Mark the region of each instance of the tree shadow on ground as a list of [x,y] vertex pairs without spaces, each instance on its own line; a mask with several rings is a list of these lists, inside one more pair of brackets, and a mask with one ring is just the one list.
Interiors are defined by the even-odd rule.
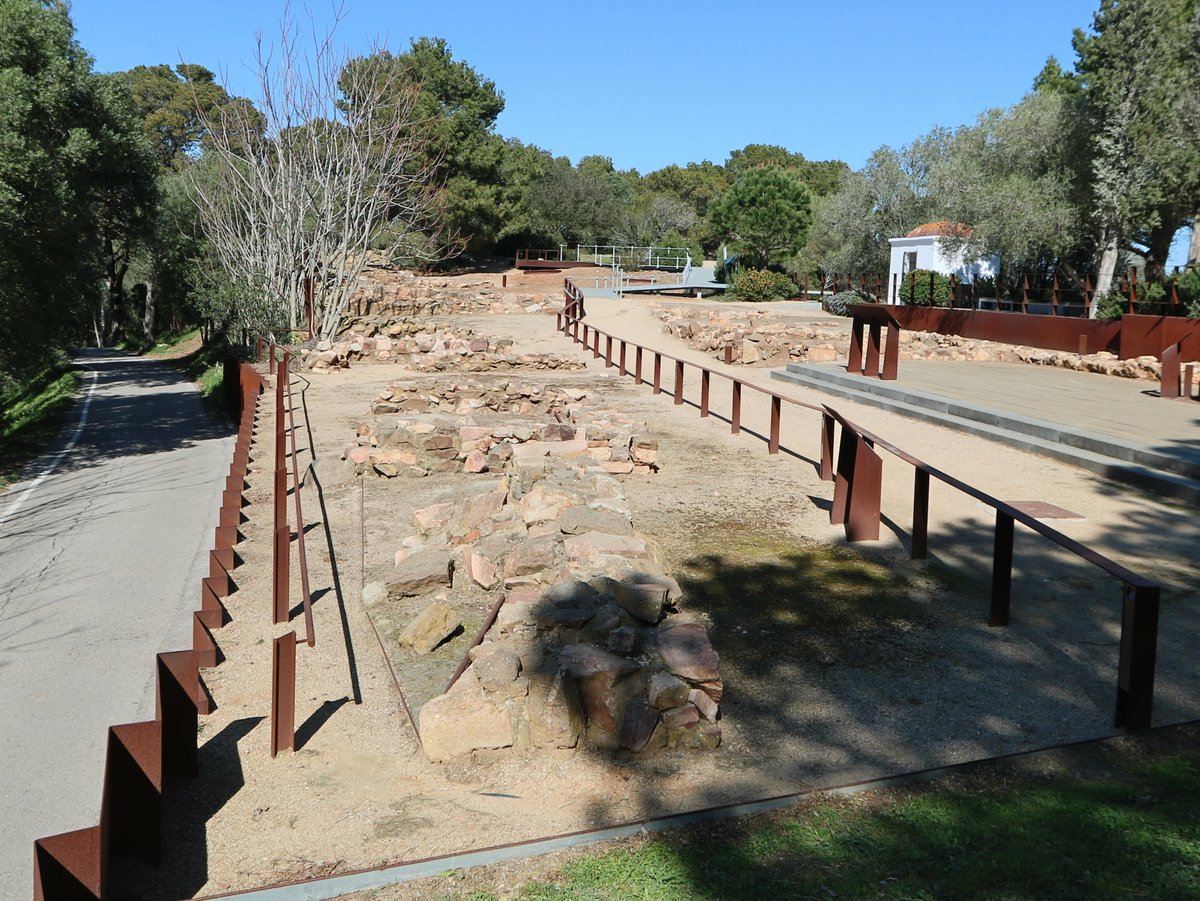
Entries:
[[265,717],[248,717],[233,721],[198,747],[198,777],[168,779],[163,795],[161,866],[152,866],[132,859],[118,859],[113,869],[111,897],[161,901],[193,896],[208,880],[207,823],[245,785],[237,743],[250,735]]
[[882,790],[854,797],[815,795],[779,812],[666,833],[630,849],[621,849],[568,864],[556,885],[532,885],[521,897],[539,899],[653,897],[657,899],[996,898],[1194,898],[1200,887],[1195,856],[1200,837],[1193,810],[1200,801],[1200,756],[1194,749],[1200,730],[1194,724],[1128,741],[1071,748],[1042,757],[973,765],[929,784]]

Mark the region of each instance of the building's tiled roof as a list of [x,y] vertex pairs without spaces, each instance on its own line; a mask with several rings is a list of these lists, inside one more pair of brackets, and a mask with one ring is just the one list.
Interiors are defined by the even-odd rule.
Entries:
[[939,220],[920,225],[909,232],[905,237],[951,236],[968,237],[972,231],[972,227],[946,220]]

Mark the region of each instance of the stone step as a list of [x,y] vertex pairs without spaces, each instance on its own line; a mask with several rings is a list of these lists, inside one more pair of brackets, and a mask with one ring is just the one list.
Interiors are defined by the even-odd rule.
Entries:
[[1200,456],[1184,451],[1170,454],[1110,436],[993,409],[812,364],[789,364],[786,370],[773,370],[772,378],[972,434],[1074,465],[1109,478],[1191,503],[1200,503]]

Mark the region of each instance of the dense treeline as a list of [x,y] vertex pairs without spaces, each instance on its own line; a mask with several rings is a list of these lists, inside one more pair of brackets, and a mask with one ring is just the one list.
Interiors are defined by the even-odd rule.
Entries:
[[[1055,272],[1062,278],[1089,276],[1101,294],[1130,259],[1144,260],[1150,276],[1161,272],[1174,234],[1194,221],[1200,202],[1200,5],[1194,0],[1102,0],[1090,29],[1075,34],[1076,59],[1068,71],[1051,58],[1021,103],[984,113],[970,126],[932,131],[899,149],[881,146],[857,172],[841,161],[814,161],[782,147],[758,144],[731,151],[726,161],[675,164],[649,173],[616,169],[605,155],[585,156],[576,163],[495,131],[505,101],[499,87],[433,37],[416,38],[405,51],[334,60],[331,79],[300,99],[319,112],[298,120],[281,118],[263,101],[231,97],[200,64],[144,65],[122,73],[98,74],[77,42],[64,0],[0,0],[0,377],[21,377],[47,350],[82,342],[144,342],[207,316],[227,326],[270,320],[295,323],[303,279],[333,285],[356,245],[341,231],[369,230],[366,243],[419,266],[458,255],[507,255],[519,248],[584,243],[687,246],[696,258],[727,245],[746,265],[791,274],[886,270],[888,240],[925,221],[944,218],[974,226],[958,238],[972,252],[1001,254],[1006,274]],[[284,194],[334,196],[367,197],[380,208],[369,216],[322,216],[325,205],[263,210],[245,200],[237,185],[283,178]],[[348,191],[339,153],[377,174]],[[259,251],[272,265],[256,266],[244,231],[271,233],[279,235]],[[382,171],[395,183],[393,194],[379,194]],[[377,145],[383,127],[390,130],[391,152]],[[341,300],[323,308],[336,319]]]

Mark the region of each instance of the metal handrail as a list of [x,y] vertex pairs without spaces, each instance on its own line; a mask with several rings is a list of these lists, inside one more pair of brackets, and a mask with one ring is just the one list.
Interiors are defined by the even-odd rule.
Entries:
[[[911,556],[922,559],[926,552],[929,480],[931,476],[996,510],[990,625],[1007,627],[1009,618],[1014,523],[1020,523],[1125,584],[1115,723],[1131,731],[1150,727],[1151,718],[1161,586],[1061,532],[1029,514],[913,456],[892,443],[859,426],[826,405],[817,406],[785,396],[705,366],[608,334],[582,322],[582,292],[568,279],[563,280],[567,301],[558,315],[558,330],[587,347],[590,334],[593,355],[600,358],[600,340],[605,339],[605,367],[613,367],[613,341],[619,342],[619,374],[627,375],[626,358],[630,345],[636,353],[635,382],[642,385],[642,362],[646,351],[654,355],[653,393],[661,393],[661,360],[675,362],[674,404],[683,404],[684,367],[691,365],[701,372],[700,416],[708,417],[710,381],[714,373],[730,380],[733,387],[731,418],[732,433],[739,433],[742,388],[746,386],[772,398],[768,454],[778,453],[782,402],[822,413],[820,475],[823,480],[834,480],[833,429],[835,423],[868,448],[881,447],[915,467],[914,505]],[[857,467],[846,463],[845,439],[836,477],[843,485],[853,480]],[[877,495],[870,515],[875,519],[875,534],[881,513]],[[874,491],[879,492],[878,469],[874,475]],[[850,513],[843,520],[850,530]]]

